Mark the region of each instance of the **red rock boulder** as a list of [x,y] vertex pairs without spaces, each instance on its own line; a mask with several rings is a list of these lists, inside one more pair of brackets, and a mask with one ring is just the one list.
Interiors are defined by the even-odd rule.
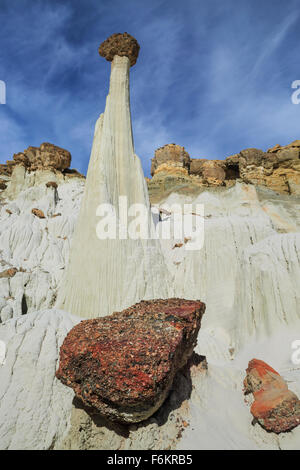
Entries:
[[205,305],[199,301],[176,299],[143,301],[123,311],[106,317],[82,321],[71,330],[63,342],[60,352],[60,362],[56,377],[74,390],[77,397],[93,412],[99,413],[112,420],[128,423],[138,422],[148,418],[161,406],[168,394],[177,371],[184,366],[191,355],[196,344],[202,316],[205,310]]
[[244,381],[245,393],[253,393],[254,401],[251,407],[251,412],[255,419],[260,423],[262,427],[268,431],[278,433],[289,431],[300,424],[300,401],[296,395],[288,389],[287,383],[275,370],[263,361],[257,359],[253,359],[249,362],[247,370],[246,368],[247,375]]

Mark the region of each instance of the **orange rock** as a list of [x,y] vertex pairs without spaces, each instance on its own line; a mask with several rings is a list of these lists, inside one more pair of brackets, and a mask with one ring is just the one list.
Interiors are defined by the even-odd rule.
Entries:
[[277,371],[261,360],[254,359],[249,362],[247,371],[247,375],[244,381],[245,393],[253,393],[254,401],[251,407],[251,412],[265,430],[277,433],[288,431],[294,428],[300,424],[300,401],[296,395],[288,389],[287,384]]
[[37,217],[42,219],[46,217],[45,216],[43,212],[43,211],[40,210],[36,208],[33,208],[32,211],[33,215],[35,215]]
[[0,273],[0,278],[10,278],[14,277],[18,270],[15,268],[10,268]]

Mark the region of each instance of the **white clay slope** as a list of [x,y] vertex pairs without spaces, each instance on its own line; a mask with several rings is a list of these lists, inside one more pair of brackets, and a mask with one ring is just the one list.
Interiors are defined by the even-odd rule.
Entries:
[[[22,167],[18,166],[14,170],[11,180],[0,202],[0,273],[8,269],[15,268],[19,271],[11,278],[0,277],[0,323],[13,317],[43,309],[52,307],[57,297],[57,292],[69,255],[69,250],[84,188],[84,179],[77,177],[67,180],[50,172],[44,171],[29,173]],[[45,218],[41,219],[32,214],[33,207],[43,211]],[[57,189],[45,187],[48,181],[56,181],[58,185]],[[6,196],[13,197],[12,201]]]
[[[69,264],[57,304],[61,308],[76,315],[89,318],[107,315],[129,306],[142,299],[146,299],[169,296],[168,272],[162,260],[158,241],[119,239],[98,239],[95,228],[100,219],[96,214],[99,204],[112,204],[115,208],[118,217],[119,196],[127,196],[128,205],[139,203],[149,208],[148,193],[140,161],[134,153],[131,124],[129,93],[129,58],[116,56],[111,65],[110,89],[107,98],[105,112],[97,121],[84,195],[71,249]],[[148,217],[149,234],[152,229],[152,218]]]

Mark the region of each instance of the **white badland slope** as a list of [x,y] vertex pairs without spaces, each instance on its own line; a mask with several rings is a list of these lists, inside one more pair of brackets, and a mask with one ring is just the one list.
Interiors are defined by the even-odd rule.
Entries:
[[[63,275],[65,266],[69,256],[69,249],[84,187],[84,179],[78,178],[64,179],[62,175],[45,170],[29,173],[21,166],[17,166],[14,170],[12,177],[7,182],[8,186],[0,198],[0,273],[14,267],[18,270],[13,277],[0,277],[0,322],[24,314],[47,308],[51,308],[56,301],[57,289]],[[34,207],[44,212],[45,218],[41,219],[32,214]],[[48,181],[57,182],[57,189],[45,186]]]
[[[14,267],[26,269],[27,273],[17,272],[14,277],[0,279],[2,314],[10,308],[8,317],[15,316],[0,325],[0,339],[7,344],[6,364],[0,365],[0,448],[7,448],[145,448],[223,448],[227,449],[252,448],[299,448],[299,427],[290,433],[277,436],[266,432],[257,424],[253,426],[248,404],[243,401],[242,382],[249,359],[256,357],[265,360],[288,380],[290,388],[300,394],[299,367],[291,362],[292,340],[300,339],[299,314],[299,200],[291,196],[281,196],[271,191],[249,185],[237,185],[233,188],[222,191],[206,190],[197,197],[198,203],[204,203],[205,246],[198,252],[185,250],[185,245],[173,248],[179,240],[163,241],[161,259],[155,259],[157,266],[165,260],[174,278],[173,284],[176,295],[205,300],[207,307],[198,339],[197,354],[207,355],[208,369],[204,375],[199,366],[193,366],[191,378],[188,371],[180,374],[168,401],[156,415],[140,425],[121,432],[100,422],[95,424],[85,412],[72,407],[73,392],[58,383],[54,376],[61,342],[66,333],[79,319],[54,309],[37,312],[33,310],[49,308],[49,298],[57,296],[83,188],[84,182],[78,178],[59,182],[57,190],[58,199],[38,178],[33,186],[26,184],[13,201],[4,194],[1,203],[0,220],[2,268]],[[40,219],[30,214],[33,206],[43,210],[46,219]],[[22,316],[21,299],[25,292],[28,313]],[[192,202],[172,193],[169,202]],[[180,431],[182,419],[189,424]]]
[[[99,239],[96,232],[97,224],[100,220],[97,209],[100,204],[110,204],[116,209],[117,231],[119,227],[119,196],[126,196],[128,207],[134,204],[140,204],[149,209],[148,191],[139,159],[134,153],[132,133],[129,94],[129,75],[130,63],[128,57],[115,56],[111,65],[110,87],[106,102],[105,112],[97,121],[84,195],[71,249],[68,269],[60,291],[57,306],[74,314],[88,318],[104,316],[129,306],[140,300],[158,297],[168,297],[170,293],[168,272],[161,258],[159,242],[150,240],[110,239]],[[150,216],[147,221],[149,234],[152,230],[152,220]]]

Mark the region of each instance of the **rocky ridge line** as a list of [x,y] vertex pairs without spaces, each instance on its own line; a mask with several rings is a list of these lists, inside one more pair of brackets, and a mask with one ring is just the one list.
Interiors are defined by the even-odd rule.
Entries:
[[151,170],[152,179],[147,179],[150,197],[154,202],[171,192],[180,192],[186,194],[193,194],[200,192],[202,188],[211,187],[215,188],[222,187],[232,187],[237,181],[265,187],[282,194],[300,195],[300,140],[296,140],[285,146],[276,145],[265,152],[261,150],[253,148],[246,149],[237,154],[228,157],[224,160],[197,159],[191,158],[184,148],[175,144],[168,144],[156,150],[152,163]]

